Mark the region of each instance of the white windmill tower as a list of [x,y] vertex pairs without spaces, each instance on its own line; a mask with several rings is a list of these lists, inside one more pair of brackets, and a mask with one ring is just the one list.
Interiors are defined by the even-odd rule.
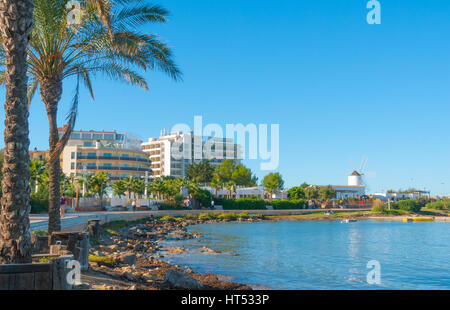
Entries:
[[[364,157],[362,160],[359,170],[358,170],[354,168],[352,173],[348,176],[348,185],[351,186],[364,186],[366,191],[368,188],[367,184],[365,180],[366,175],[365,170],[364,170],[367,163],[367,157]],[[367,173],[367,175],[375,177],[375,173]]]

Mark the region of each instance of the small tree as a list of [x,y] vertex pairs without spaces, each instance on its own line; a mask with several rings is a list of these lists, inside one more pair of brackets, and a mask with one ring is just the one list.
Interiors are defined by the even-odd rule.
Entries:
[[263,178],[262,185],[264,186],[265,190],[269,192],[270,194],[270,200],[274,199],[273,198],[273,194],[278,192],[284,188],[284,181],[282,177],[279,173],[270,173]]
[[252,171],[248,168],[241,164],[238,164],[235,168],[232,174],[231,179],[235,182],[237,186],[249,186],[247,187],[255,186],[257,181],[256,177],[252,175]]
[[235,167],[235,163],[233,161],[229,159],[225,159],[219,167],[217,168],[216,173],[218,174],[221,181],[221,182],[225,184],[232,180],[232,175],[234,171]]
[[318,199],[319,195],[318,196],[318,191],[316,187],[310,186],[305,189],[305,193],[306,199],[312,200],[310,199]]
[[211,182],[212,179],[214,174],[214,169],[210,164],[209,160],[205,160],[198,163],[194,163],[194,164],[188,166],[187,171],[187,177],[191,180],[195,180],[200,183],[207,183]]
[[330,199],[336,198],[336,190],[334,190],[331,186],[327,186],[320,189],[318,193],[319,197],[322,201],[326,201]]
[[296,200],[305,199],[306,197],[305,190],[301,187],[294,187],[288,190],[289,199],[292,200]]

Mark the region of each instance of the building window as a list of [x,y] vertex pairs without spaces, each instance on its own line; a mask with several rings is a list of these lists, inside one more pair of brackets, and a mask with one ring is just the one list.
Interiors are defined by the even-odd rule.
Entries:
[[71,155],[71,159],[75,159],[75,152],[72,152]]
[[83,144],[84,147],[92,147],[93,145],[93,143],[89,141],[84,141]]
[[112,154],[110,153],[104,153],[103,156],[106,157],[112,157]]
[[71,162],[71,168],[72,170],[75,169],[75,163],[73,162]]

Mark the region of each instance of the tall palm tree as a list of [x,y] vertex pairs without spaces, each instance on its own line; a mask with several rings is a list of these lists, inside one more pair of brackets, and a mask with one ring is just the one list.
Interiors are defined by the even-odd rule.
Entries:
[[[31,37],[28,52],[28,71],[30,78],[28,97],[30,102],[34,93],[39,88],[41,99],[45,105],[49,122],[49,145],[50,157],[48,166],[50,178],[49,191],[49,232],[60,230],[59,206],[59,178],[60,172],[59,157],[70,136],[75,124],[77,112],[80,83],[84,83],[93,99],[92,76],[99,73],[114,80],[123,81],[148,90],[148,84],[139,71],[159,69],[177,81],[181,77],[181,73],[173,61],[169,47],[160,41],[158,36],[139,32],[140,28],[150,23],[165,23],[168,15],[167,11],[159,6],[147,4],[139,0],[87,1],[81,17],[75,25],[67,21],[72,9],[65,8],[70,0],[35,0],[34,19],[35,23]],[[57,118],[58,106],[63,90],[63,80],[70,78],[76,82],[75,93],[70,112],[67,117],[67,124],[60,136],[58,131]],[[102,10],[108,13],[106,20],[100,13],[99,3],[106,3]]]
[[1,211],[0,218],[0,263],[31,263],[31,244],[29,214],[30,210],[29,159],[28,149],[29,145],[29,136],[27,98],[27,72],[26,68],[27,48],[32,25],[33,0],[0,0],[0,27],[2,51],[0,53],[0,61],[5,67],[5,71],[2,75],[6,85],[4,144],[5,142],[2,185]]
[[110,184],[110,180],[106,172],[99,172],[91,177],[89,180],[88,185],[89,187],[93,193],[98,195],[100,206],[100,208],[103,208],[103,197],[106,192],[106,190],[109,186]]
[[232,192],[236,192],[236,183],[234,181],[230,181],[225,184],[225,188],[229,191],[229,199],[233,198],[232,197]]
[[219,175],[217,174],[215,174],[212,179],[210,183],[210,185],[213,189],[214,187],[215,193],[214,195],[217,199],[218,190],[219,190],[223,188],[223,182],[221,180]]
[[114,182],[112,186],[113,190],[113,195],[115,196],[119,196],[117,197],[122,198],[123,195],[125,195],[126,189],[125,184],[123,180],[119,180],[115,182]]
[[122,180],[126,194],[126,198],[129,199],[131,199],[134,187],[135,187],[135,178],[131,176],[128,177]]
[[161,195],[164,191],[165,186],[164,185],[164,181],[160,178],[155,180],[151,183],[151,187],[150,188],[152,193],[156,195],[158,199],[161,199]]
[[38,159],[36,159],[30,161],[29,170],[30,168],[30,180],[31,186],[35,188],[34,189],[35,193],[37,193],[39,189],[39,185],[43,184],[43,179],[47,168],[46,167],[46,160],[42,161]]

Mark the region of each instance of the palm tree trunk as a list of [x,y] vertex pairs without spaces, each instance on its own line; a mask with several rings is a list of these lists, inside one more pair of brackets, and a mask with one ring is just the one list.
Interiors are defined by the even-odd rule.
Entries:
[[32,24],[33,0],[12,1],[8,0],[0,0],[0,28],[6,60],[5,78],[6,82],[5,119],[4,141],[5,145],[4,154],[1,207],[0,222],[0,263],[31,263],[31,246],[29,214],[30,210],[29,155],[29,137],[28,116],[26,51]]
[[[57,116],[58,104],[62,94],[62,82],[60,78],[55,78],[42,81],[40,87],[41,100],[44,102],[46,108],[49,124],[49,153],[53,154],[56,148],[59,138],[57,122]],[[59,154],[53,159],[51,155],[48,163],[49,175],[49,219],[48,230],[50,234],[61,230],[60,211],[60,170]]]

